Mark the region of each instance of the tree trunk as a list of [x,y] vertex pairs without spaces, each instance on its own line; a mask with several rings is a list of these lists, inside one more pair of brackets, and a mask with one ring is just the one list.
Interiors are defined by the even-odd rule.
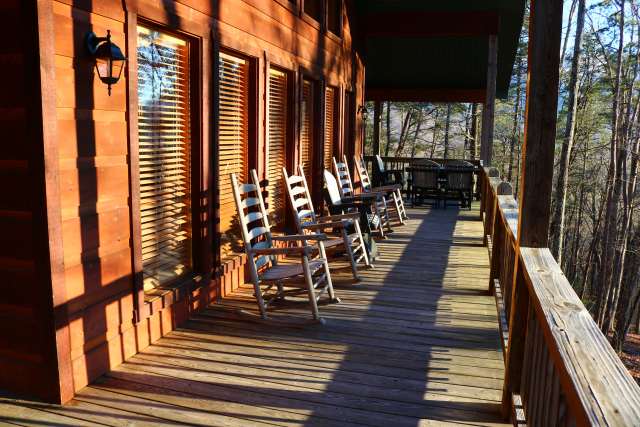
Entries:
[[472,103],[472,121],[471,125],[470,154],[472,159],[477,159],[478,155],[477,148],[478,147],[477,140],[479,132],[478,109],[478,103]]
[[564,231],[564,223],[566,196],[569,172],[569,159],[572,149],[575,130],[577,108],[578,86],[578,77],[580,70],[580,62],[582,54],[583,32],[586,9],[586,0],[579,0],[576,34],[572,62],[568,101],[568,111],[562,149],[558,171],[558,177],[556,187],[555,206],[555,210],[552,223],[549,228],[553,231],[551,251],[558,264],[562,264],[562,238]]
[[[585,294],[587,282],[592,265],[591,261],[594,253],[594,250],[598,240],[598,236],[604,210],[606,204],[606,200],[604,200],[600,207],[597,221],[594,225],[593,236],[592,240],[585,265],[586,265],[582,283],[582,289],[580,297],[582,301]],[[595,210],[595,198],[592,192],[592,197],[594,201],[593,205]]]
[[415,152],[417,141],[418,135],[421,127],[423,116],[423,109],[424,107],[422,103],[420,103],[420,109],[416,130],[414,134],[412,149],[411,156],[412,158],[415,157]]
[[516,63],[517,69],[516,97],[514,111],[514,121],[512,135],[510,143],[509,152],[509,160],[507,176],[507,181],[512,183],[512,174],[515,150],[516,139],[517,139],[519,133],[518,131],[520,127],[520,122],[519,118],[520,114],[519,108],[520,108],[521,89],[522,67],[522,60],[519,56]]
[[617,205],[614,199],[615,192],[613,187],[617,187],[616,180],[619,176],[617,168],[618,163],[617,156],[617,148],[618,110],[622,64],[622,58],[624,43],[624,30],[625,0],[621,0],[620,5],[620,22],[619,45],[617,59],[617,66],[614,86],[612,111],[613,115],[612,120],[612,130],[610,152],[610,164],[607,181],[607,205],[603,238],[601,253],[603,254],[597,288],[596,313],[596,320],[598,325],[602,327],[602,319],[604,312],[604,307],[606,306],[605,295],[606,288],[605,283],[610,274],[609,259],[613,256],[609,243],[610,237],[614,235],[617,216]]
[[390,117],[391,101],[387,102],[386,120],[387,130],[386,128],[387,134],[387,143],[385,149],[385,157],[388,157],[391,144],[391,136]]
[[448,159],[449,151],[449,139],[450,121],[451,107],[451,103],[447,103],[447,110],[446,125],[445,129],[444,150],[444,159]]
[[403,125],[401,131],[400,138],[398,142],[398,145],[395,156],[397,157],[401,157],[408,137],[411,119],[413,114],[413,110],[411,107],[407,112],[407,114],[403,121]]
[[573,0],[569,15],[567,29],[564,42],[561,56],[560,61],[560,73],[563,71],[566,54],[566,50],[571,30],[571,25],[576,6],[577,0]]
[[439,110],[436,109],[436,116],[435,116],[433,132],[432,146],[430,158],[434,158],[437,144],[438,126]]

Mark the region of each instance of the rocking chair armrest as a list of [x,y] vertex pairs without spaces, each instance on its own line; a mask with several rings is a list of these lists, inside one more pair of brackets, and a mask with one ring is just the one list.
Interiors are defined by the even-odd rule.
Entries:
[[361,213],[357,212],[352,213],[342,214],[328,216],[324,217],[319,217],[317,218],[317,222],[322,223],[327,222],[331,222],[341,220],[355,218],[359,218]]
[[347,220],[343,220],[339,221],[327,222],[315,224],[303,224],[302,227],[303,229],[312,230],[323,230],[329,228],[345,227],[349,225]]
[[269,248],[252,249],[252,254],[271,255],[277,255],[300,254],[306,254],[311,252],[311,247],[303,247],[297,246],[295,247]]
[[296,241],[319,240],[327,240],[327,235],[323,233],[316,233],[318,234],[292,235],[276,236],[272,236],[272,240],[277,241]]

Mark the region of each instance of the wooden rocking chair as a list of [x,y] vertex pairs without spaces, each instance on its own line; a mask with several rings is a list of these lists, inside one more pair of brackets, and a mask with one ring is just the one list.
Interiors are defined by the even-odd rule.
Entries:
[[[284,181],[299,235],[306,235],[322,232],[327,229],[333,229],[332,238],[324,242],[324,247],[327,254],[327,261],[331,263],[339,261],[348,261],[349,266],[340,268],[333,268],[332,271],[336,273],[351,272],[354,279],[333,280],[333,285],[344,285],[356,283],[364,280],[358,276],[357,263],[364,258],[366,267],[371,267],[367,254],[365,243],[358,227],[354,233],[348,234],[347,229],[350,220],[356,220],[361,216],[359,212],[323,217],[316,217],[312,203],[309,190],[303,170],[303,164],[299,168],[300,175],[289,176],[284,167],[283,170]],[[312,257],[319,256],[317,244],[312,246]],[[339,252],[344,252],[343,256],[331,256]],[[359,257],[355,259],[355,253],[360,253]]]
[[333,159],[333,165],[335,176],[341,195],[341,199],[346,198],[363,198],[372,201],[374,214],[378,216],[378,221],[374,221],[376,226],[376,230],[379,234],[378,240],[387,238],[384,235],[384,227],[386,226],[389,232],[393,232],[389,214],[389,207],[385,197],[388,193],[384,192],[371,192],[364,194],[356,195],[353,190],[352,182],[346,162],[346,155],[343,163],[337,163],[335,157]]
[[360,232],[365,241],[368,256],[370,261],[374,261],[380,258],[380,254],[377,249],[377,244],[370,231],[377,229],[380,223],[380,218],[373,210],[376,204],[377,195],[367,195],[367,197],[341,197],[341,192],[335,177],[326,169],[323,173],[325,185],[323,190],[325,203],[331,215],[340,215],[355,212],[360,212],[360,217],[358,221],[354,220],[347,230],[348,233]]
[[444,209],[447,210],[447,203],[449,192],[459,193],[461,202],[460,207],[467,207],[470,211],[473,195],[473,181],[474,167],[471,163],[460,160],[455,160],[445,165],[445,169],[446,181],[444,193]]
[[[323,243],[327,238],[326,234],[317,233],[308,235],[276,236],[271,235],[266,211],[258,182],[256,171],[251,170],[253,184],[238,184],[235,174],[230,174],[236,207],[255,295],[259,309],[259,315],[248,312],[238,308],[233,311],[238,316],[255,322],[268,325],[306,327],[326,323],[318,314],[318,304],[340,302],[335,296]],[[267,317],[267,311],[310,306],[312,317],[304,319],[289,318],[285,319],[275,319]],[[280,265],[277,259],[278,255],[300,256],[300,263]],[[301,246],[275,248],[272,241],[302,242]],[[311,259],[312,248],[306,245],[307,240],[315,240],[321,257]],[[289,301],[285,297],[301,295],[306,294],[308,301]],[[329,297],[321,302],[320,298],[326,291]],[[281,305],[270,306],[274,301],[280,301]],[[325,285],[319,290],[318,285],[324,281]],[[275,285],[277,291],[269,293]],[[267,286],[264,291],[261,286]]]
[[387,192],[387,202],[391,209],[389,213],[389,218],[398,222],[402,225],[405,225],[404,220],[408,219],[405,208],[401,192],[402,184],[398,183],[377,187],[373,187],[365,164],[363,160],[358,158],[358,156],[354,156],[357,171],[364,193],[375,192]]

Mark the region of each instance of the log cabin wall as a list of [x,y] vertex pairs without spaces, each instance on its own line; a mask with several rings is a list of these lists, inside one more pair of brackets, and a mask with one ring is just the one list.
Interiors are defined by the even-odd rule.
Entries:
[[[243,256],[223,265],[219,257],[218,193],[218,123],[217,95],[218,51],[244,56],[254,67],[249,90],[249,147],[248,166],[256,168],[263,183],[267,185],[265,110],[265,76],[270,66],[289,72],[296,83],[306,75],[337,88],[341,98],[349,91],[352,109],[363,103],[363,67],[357,47],[352,46],[351,29],[355,13],[351,0],[343,2],[342,34],[334,35],[288,0],[257,0],[127,1],[54,0],[48,16],[38,18],[51,20],[53,31],[58,166],[59,214],[64,264],[63,282],[66,317],[56,322],[58,338],[37,319],[48,312],[36,309],[45,290],[35,287],[29,206],[20,184],[28,181],[28,155],[19,149],[24,127],[24,97],[20,92],[22,81],[19,20],[12,19],[1,31],[16,49],[0,56],[0,73],[16,85],[5,84],[0,106],[0,129],[17,143],[0,147],[1,200],[0,211],[0,292],[0,365],[0,387],[64,402],[74,396],[58,391],[58,398],[39,392],[47,382],[67,384],[76,391],[141,350],[244,282]],[[191,200],[204,206],[193,212],[194,233],[194,261],[200,270],[180,288],[153,296],[141,292],[141,268],[135,251],[140,251],[136,214],[137,160],[137,94],[135,90],[136,24],[148,25],[189,37],[193,57],[190,88],[195,95],[191,120],[193,149],[198,160],[193,177],[198,194]],[[83,35],[90,30],[102,38],[109,29],[113,40],[130,60],[119,82],[112,87],[111,97],[95,73],[95,62],[83,49]],[[362,120],[352,111],[348,131],[342,129],[334,146],[334,153],[361,153]],[[293,166],[299,162],[299,93],[293,93],[292,121]],[[30,367],[42,365],[42,357],[47,351],[61,360],[48,376]],[[19,15],[19,0],[2,2],[9,15]],[[29,363],[28,376],[13,367]],[[68,357],[71,369],[61,369]],[[67,334],[61,344],[60,329]],[[324,140],[319,128],[317,142]]]

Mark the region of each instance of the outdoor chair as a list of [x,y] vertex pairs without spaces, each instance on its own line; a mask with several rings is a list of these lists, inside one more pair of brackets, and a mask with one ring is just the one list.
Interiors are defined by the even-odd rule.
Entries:
[[437,163],[427,159],[422,159],[412,163],[411,167],[413,184],[411,191],[411,202],[413,208],[414,199],[418,205],[417,199],[421,199],[423,203],[425,198],[434,198],[435,200],[434,205],[437,209],[439,205],[440,193],[440,188],[438,180],[438,176],[440,169],[440,165]]
[[404,171],[402,170],[385,170],[384,163],[379,155],[375,155],[376,162],[378,167],[378,174],[380,186],[399,184],[402,188],[407,182],[403,179]]
[[[281,236],[272,236],[256,172],[251,170],[253,184],[238,184],[235,174],[230,174],[233,193],[252,282],[259,310],[259,315],[238,308],[233,311],[238,316],[262,324],[277,326],[290,326],[307,327],[326,323],[318,314],[318,304],[325,303],[340,302],[334,293],[323,242],[327,240],[326,234],[317,233],[305,235]],[[268,311],[302,307],[311,307],[311,318],[293,318],[275,319],[267,316]],[[277,256],[288,255],[288,259],[298,256],[301,260],[296,263],[279,264]],[[273,241],[294,242],[301,242],[303,245],[274,248]],[[310,240],[314,242],[321,256],[312,260],[311,256],[312,248],[305,244]],[[307,299],[287,300],[288,297],[293,297],[305,294]],[[327,292],[327,299],[320,301],[321,296]]]
[[376,205],[376,195],[369,195],[366,197],[341,197],[341,192],[335,177],[326,170],[323,173],[325,185],[323,190],[325,203],[329,211],[330,215],[341,215],[354,212],[359,212],[360,216],[358,220],[349,220],[350,224],[347,229],[347,233],[361,232],[366,245],[369,261],[375,261],[380,257],[375,240],[370,232],[380,226],[380,218],[373,210]]
[[405,208],[401,190],[403,185],[399,183],[386,185],[377,187],[373,187],[365,164],[363,160],[358,158],[358,156],[354,156],[355,165],[362,188],[365,193],[374,192],[387,192],[387,203],[391,208],[389,215],[390,218],[404,225],[404,220],[408,219]]
[[473,188],[473,182],[474,166],[470,163],[460,160],[455,160],[445,165],[445,174],[446,180],[444,194],[444,207],[446,211],[448,197],[450,192],[456,192],[460,194],[461,203],[460,207],[468,207],[471,211],[471,207]]
[[[297,228],[298,234],[321,233],[328,229],[334,230],[326,235],[332,236],[322,244],[327,254],[327,261],[331,263],[347,260],[349,266],[332,268],[335,273],[351,272],[353,279],[334,280],[333,285],[345,285],[363,281],[358,274],[357,263],[363,258],[366,266],[370,267],[370,263],[366,253],[365,243],[358,227],[351,235],[347,231],[349,220],[358,219],[360,215],[359,211],[335,216],[316,217],[306,179],[304,175],[303,163],[299,168],[300,176],[289,175],[283,167],[283,178]],[[318,252],[318,244],[313,244],[312,249],[312,257],[321,256]],[[357,254],[361,255],[356,259]]]
[[337,163],[335,157],[333,159],[333,167],[335,172],[335,176],[340,192],[341,198],[359,198],[371,201],[374,213],[378,217],[379,221],[375,221],[374,224],[379,235],[379,239],[385,239],[384,232],[385,225],[389,232],[393,232],[391,225],[389,208],[391,207],[386,198],[386,191],[380,192],[372,192],[368,194],[355,194],[346,161],[346,157],[344,157],[344,163]]

